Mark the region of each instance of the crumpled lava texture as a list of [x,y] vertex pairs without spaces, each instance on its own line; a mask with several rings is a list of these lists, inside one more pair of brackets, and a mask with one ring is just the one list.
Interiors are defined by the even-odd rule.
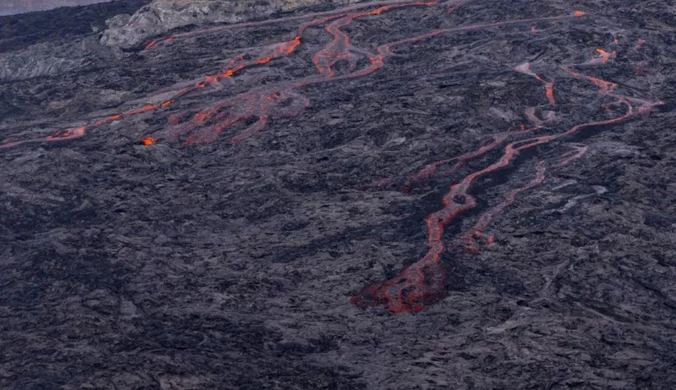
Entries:
[[328,4],[339,5],[359,2],[355,0],[285,0],[267,1],[261,0],[227,1],[212,0],[200,1],[176,0],[155,0],[131,16],[125,24],[111,28],[105,31],[100,42],[105,45],[127,49],[132,48],[145,42],[151,37],[163,34],[175,28],[191,25],[199,25],[217,23],[236,23],[261,18],[280,12],[288,12],[304,7],[320,4]]

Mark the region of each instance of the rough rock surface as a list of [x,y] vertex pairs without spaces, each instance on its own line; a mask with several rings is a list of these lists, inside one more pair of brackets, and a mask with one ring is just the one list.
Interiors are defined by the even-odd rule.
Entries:
[[[68,72],[78,71],[85,72],[99,67],[108,62],[115,52],[98,44],[99,34],[93,34],[93,31],[104,31],[108,20],[119,20],[119,13],[132,12],[148,2],[148,0],[129,0],[124,2],[106,3],[72,9],[64,9],[6,17],[0,17],[0,75],[0,81],[18,80],[46,76],[58,76]],[[48,24],[49,28],[41,27]]]
[[[0,19],[3,35],[0,71],[0,389],[676,389],[676,169],[676,37],[673,6],[663,1],[478,0],[389,10],[352,20],[334,19],[333,38],[325,23],[310,27],[295,41],[298,25],[331,8],[300,9],[291,16],[308,15],[307,19],[283,21],[289,14],[270,14],[277,22],[199,32],[200,26],[185,27],[147,50],[138,41],[126,52],[99,43],[101,36],[88,27],[120,14],[134,14],[125,1],[112,3],[106,16],[78,9],[54,11],[53,18],[69,17],[78,28],[44,22],[44,14]],[[360,308],[349,301],[366,286],[390,279],[428,253],[427,216],[443,208],[442,200],[450,186],[501,159],[505,145],[477,156],[455,171],[443,163],[433,173],[429,164],[490,145],[492,135],[525,130],[539,120],[538,135],[560,134],[582,123],[602,123],[521,151],[508,166],[477,178],[470,188],[478,206],[455,217],[443,230],[444,294],[435,294],[417,313],[392,313],[380,301]],[[354,73],[378,64],[377,47],[456,26],[478,26],[399,45],[381,59],[383,66],[363,76]],[[477,238],[478,254],[467,250],[461,238],[493,210],[498,210]],[[612,123],[608,122],[648,103],[656,106]],[[349,36],[350,52],[337,40],[338,30]],[[454,205],[468,204],[470,194],[449,200]],[[255,129],[242,143],[233,140],[246,129]],[[542,181],[533,184],[543,163],[548,167]],[[497,26],[499,21],[539,19]],[[574,10],[585,10],[585,16],[569,17]]]
[[70,7],[88,5],[110,1],[112,0],[4,0],[0,5],[0,15],[9,15],[17,13],[47,10],[59,7]]
[[108,29],[101,38],[101,43],[108,46],[117,47],[128,49],[148,41],[151,37],[162,34],[179,27],[219,23],[235,23],[255,19],[264,18],[276,13],[293,11],[303,7],[321,4],[336,5],[354,3],[358,0],[247,0],[243,1],[221,0],[202,0],[198,1],[180,0],[154,0],[152,3],[140,9],[123,25]]

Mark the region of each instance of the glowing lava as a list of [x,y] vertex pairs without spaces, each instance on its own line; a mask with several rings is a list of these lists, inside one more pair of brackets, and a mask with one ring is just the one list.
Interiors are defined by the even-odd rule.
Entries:
[[[466,250],[473,252],[479,252],[479,246],[475,240],[484,237],[483,231],[487,228],[491,220],[505,208],[514,202],[517,194],[532,188],[544,181],[546,169],[544,162],[540,161],[537,165],[535,178],[524,186],[519,188],[513,189],[506,194],[503,201],[483,214],[474,225],[474,226],[465,233],[460,240],[464,242]],[[486,236],[487,243],[492,243],[494,239],[492,236]]]
[[[398,46],[417,42],[444,34],[545,21],[561,21],[583,15],[577,12],[571,15],[516,20],[473,25],[437,30],[414,37],[384,44],[378,47],[375,53],[350,45],[348,36],[341,29],[357,18],[377,16],[388,10],[410,7],[428,7],[440,4],[447,6],[446,13],[455,10],[462,1],[436,1],[387,1],[349,6],[338,10],[262,22],[256,22],[210,28],[188,33],[174,34],[166,38],[152,41],[146,46],[146,50],[155,48],[162,43],[237,28],[258,26],[313,17],[317,18],[299,26],[295,37],[290,40],[265,47],[257,57],[247,60],[240,56],[229,60],[227,65],[218,73],[209,75],[187,87],[175,89],[172,96],[158,104],[150,104],[106,117],[82,128],[83,133],[75,137],[60,137],[65,140],[83,137],[85,131],[118,120],[172,106],[180,99],[191,95],[198,91],[202,94],[220,91],[220,80],[233,77],[240,71],[253,66],[265,65],[276,59],[292,55],[300,45],[303,33],[310,27],[332,22],[324,28],[334,39],[313,55],[313,62],[320,75],[283,83],[265,88],[252,90],[220,102],[195,114],[188,122],[180,123],[180,116],[170,117],[170,124],[177,127],[158,132],[153,138],[175,140],[185,135],[184,143],[201,143],[212,142],[227,128],[250,118],[257,119],[256,123],[230,138],[230,143],[238,143],[262,130],[271,118],[295,116],[309,105],[309,101],[295,90],[309,85],[332,81],[337,81],[367,76],[383,67],[385,59],[393,54],[391,50]],[[54,136],[26,141],[5,141],[0,148],[6,148],[28,143],[52,141]],[[333,66],[340,61],[348,61],[349,73],[336,76]],[[370,61],[366,67],[355,70],[359,55],[364,56]],[[553,102],[553,84],[546,84],[548,98]],[[213,90],[204,92],[208,86],[215,86]],[[370,11],[361,9],[378,6]]]
[[[445,248],[442,237],[445,227],[461,213],[477,206],[476,199],[469,192],[471,184],[478,178],[509,166],[519,152],[556,140],[572,136],[585,128],[611,125],[619,123],[639,114],[646,114],[662,102],[630,97],[613,92],[617,84],[573,71],[565,66],[564,71],[572,76],[592,83],[598,87],[600,94],[615,98],[617,105],[625,107],[625,113],[609,119],[578,124],[563,132],[557,134],[534,136],[510,142],[505,145],[501,157],[489,166],[469,174],[452,185],[443,198],[443,208],[429,216],[426,221],[428,233],[428,252],[419,260],[402,271],[392,279],[366,287],[351,297],[351,302],[359,306],[383,305],[390,312],[418,312],[427,304],[433,303],[447,295],[443,286],[445,275],[439,259]],[[483,214],[472,228],[461,237],[465,249],[476,252],[480,249],[475,240],[483,236],[483,231],[494,216],[515,200],[517,194],[533,187],[545,180],[546,166],[561,167],[582,156],[586,151],[586,146],[572,145],[573,152],[561,157],[560,161],[553,163],[542,161],[537,162],[535,178],[524,186],[508,192],[503,201]],[[439,163],[433,163],[422,170],[417,176],[426,177],[433,173]],[[477,157],[486,153],[481,148],[474,152]],[[530,69],[522,64],[520,71],[527,73]],[[493,142],[502,142],[507,138],[497,137]],[[493,144],[489,144],[489,148],[494,148]],[[493,241],[492,237],[486,241]]]
[[[200,78],[173,87],[147,105],[105,116],[89,125],[57,131],[46,137],[27,141],[5,141],[0,148],[11,148],[26,143],[64,141],[83,137],[87,130],[134,116],[165,109],[173,110],[175,103],[185,98],[201,96],[222,91],[221,80],[236,77],[247,68],[271,65],[276,60],[293,55],[304,42],[302,37],[308,28],[322,26],[331,37],[330,42],[313,52],[312,61],[317,73],[307,77],[260,86],[227,98],[213,99],[211,106],[191,111],[175,112],[168,116],[168,126],[141,141],[143,145],[150,146],[162,140],[181,141],[187,144],[203,144],[215,141],[225,132],[230,132],[228,142],[237,144],[261,132],[274,118],[295,117],[309,106],[311,102],[298,91],[307,86],[368,76],[384,67],[396,48],[447,34],[546,22],[558,22],[586,16],[585,12],[579,10],[567,15],[513,20],[469,25],[434,30],[426,33],[382,44],[369,50],[353,45],[344,29],[356,19],[375,17],[387,11],[409,7],[452,6],[441,10],[445,13],[456,9],[461,1],[388,1],[353,5],[338,10],[290,17],[276,20],[224,26],[177,34],[149,42],[144,50],[156,50],[169,42],[236,28],[260,26],[297,20],[312,19],[299,25],[292,39],[264,47],[254,55],[243,55],[229,59],[224,67]],[[576,72],[569,66],[561,69],[570,77],[592,83],[598,87],[599,94],[614,99],[614,105],[625,111],[610,119],[581,123],[557,134],[537,135],[554,117],[554,113],[538,112],[534,106],[523,111],[531,125],[493,135],[475,149],[461,155],[429,163],[421,170],[406,177],[403,184],[404,191],[408,191],[409,186],[437,174],[437,169],[444,164],[454,164],[444,175],[456,175],[467,163],[489,155],[489,152],[500,153],[499,157],[488,165],[454,181],[442,199],[442,207],[426,218],[428,250],[425,255],[390,280],[368,286],[351,297],[351,302],[362,307],[382,304],[390,312],[417,312],[446,295],[446,275],[440,259],[446,248],[443,236],[446,227],[466,211],[476,207],[477,201],[469,190],[477,179],[508,167],[521,152],[557,140],[563,140],[587,128],[616,124],[640,114],[644,115],[661,103],[619,94],[615,83]],[[484,231],[495,216],[516,200],[517,195],[543,182],[548,169],[561,167],[583,156],[587,149],[584,145],[569,144],[570,151],[561,155],[556,161],[538,161],[534,167],[535,175],[529,182],[504,194],[501,202],[485,211],[472,227],[458,239],[465,249],[475,252],[479,250],[478,238],[485,238],[488,243],[495,241],[492,236],[485,236]],[[527,61],[513,69],[534,78],[543,83],[548,106],[555,106],[554,83],[532,71]],[[616,53],[597,49],[596,62],[607,63]],[[347,69],[341,71],[337,64],[347,62]],[[379,185],[394,182],[386,178]],[[234,126],[245,127],[236,132]]]
[[616,55],[616,51],[608,52],[600,48],[596,48],[596,52],[600,57],[602,62],[605,63],[607,62]]
[[548,81],[545,80],[531,70],[530,65],[528,62],[522,64],[515,67],[516,71],[529,75],[535,78],[539,81],[543,83],[545,87],[545,94],[548,100],[550,105],[554,106],[556,103],[554,96],[554,82]]

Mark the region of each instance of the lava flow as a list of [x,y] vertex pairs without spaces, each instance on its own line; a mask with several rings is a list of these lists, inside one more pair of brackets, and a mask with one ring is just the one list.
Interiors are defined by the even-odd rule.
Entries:
[[[180,99],[197,94],[201,95],[221,91],[220,82],[224,79],[233,77],[246,68],[268,64],[274,60],[291,55],[300,46],[303,34],[308,28],[330,22],[325,29],[334,39],[314,54],[313,62],[320,75],[254,89],[218,102],[211,107],[199,111],[186,121],[180,122],[185,115],[172,116],[179,119],[179,123],[169,123],[169,129],[159,131],[151,137],[156,141],[164,139],[173,140],[183,138],[184,143],[207,143],[216,140],[222,132],[236,124],[249,119],[256,119],[255,123],[230,138],[230,143],[238,143],[261,131],[272,118],[296,116],[309,105],[309,101],[295,90],[309,85],[332,81],[337,81],[367,76],[383,67],[385,59],[393,54],[391,50],[398,46],[417,42],[440,35],[488,28],[548,21],[554,22],[584,16],[584,12],[578,11],[570,15],[514,20],[435,30],[426,34],[380,45],[374,54],[350,44],[348,36],[341,29],[357,18],[372,17],[394,9],[443,5],[447,14],[464,2],[457,0],[409,1],[393,0],[381,2],[353,5],[338,10],[267,21],[224,26],[172,35],[164,39],[152,41],[146,46],[146,50],[154,49],[167,42],[237,28],[259,26],[299,19],[316,18],[299,26],[295,35],[291,40],[268,46],[257,56],[249,60],[241,56],[229,60],[227,65],[218,73],[208,75],[188,86],[170,90],[172,96],[157,104],[151,104],[107,116],[89,125],[78,127],[78,131],[60,130],[47,137],[22,141],[5,141],[0,148],[8,148],[28,143],[62,141],[83,137],[89,129],[133,116],[171,107]],[[333,67],[336,63],[347,60],[350,72],[336,76]],[[359,55],[365,56],[370,63],[365,68],[355,70]],[[378,6],[370,11],[361,9]],[[211,86],[215,88],[204,91]]]
[[[420,41],[444,34],[530,23],[538,21],[561,21],[582,16],[578,14],[490,23],[435,30],[429,33],[380,45],[374,53],[351,45],[348,35],[340,29],[351,24],[354,19],[378,15],[393,9],[407,7],[433,6],[439,4],[448,5],[449,2],[431,1],[425,2],[417,1],[403,3],[389,4],[367,11],[336,13],[300,25],[294,39],[271,47],[270,54],[266,54],[247,62],[242,62],[238,59],[231,60],[231,65],[225,68],[220,74],[208,76],[204,81],[198,83],[197,87],[203,88],[207,82],[214,83],[225,77],[230,77],[246,67],[267,63],[274,59],[292,54],[301,43],[303,33],[310,27],[330,22],[324,29],[334,38],[312,56],[312,61],[320,76],[313,76],[269,86],[256,88],[219,102],[193,115],[189,120],[157,133],[154,138],[176,140],[183,138],[183,142],[188,144],[213,142],[226,130],[236,124],[252,118],[257,121],[229,139],[230,143],[236,144],[261,131],[273,117],[292,117],[297,115],[309,105],[309,100],[296,91],[308,85],[351,79],[367,76],[384,67],[385,59],[393,55],[392,51],[395,47]],[[333,67],[341,61],[347,61],[349,72],[337,75]],[[171,105],[177,98],[192,92],[195,88],[189,88],[182,91],[169,101]],[[356,69],[360,55],[368,60],[369,64],[361,69]],[[548,97],[553,105],[553,83],[546,83]]]
[[[171,110],[179,100],[223,92],[221,81],[236,77],[247,69],[270,64],[276,60],[293,55],[304,43],[304,34],[309,28],[322,26],[332,39],[323,46],[313,51],[312,62],[317,73],[303,78],[259,86],[227,98],[220,98],[209,106],[196,111],[178,111],[169,116],[168,125],[140,142],[148,147],[163,140],[175,141],[180,140],[187,144],[202,144],[214,142],[225,132],[248,121],[253,123],[228,137],[230,143],[237,144],[257,134],[274,118],[297,116],[310,105],[310,101],[298,91],[306,86],[364,77],[380,70],[398,47],[449,34],[546,22],[559,22],[584,17],[586,13],[578,11],[565,15],[494,22],[439,29],[418,35],[381,44],[370,51],[353,45],[344,29],[358,19],[376,17],[387,11],[411,7],[427,7],[442,6],[441,14],[445,15],[464,2],[455,0],[407,1],[400,0],[353,5],[338,10],[290,17],[276,20],[224,26],[177,34],[147,43],[145,51],[158,50],[170,42],[236,28],[252,27],[297,20],[310,20],[299,25],[291,39],[265,47],[255,55],[243,55],[230,59],[221,70],[191,82],[174,86],[155,99],[156,103],[105,116],[89,125],[58,131],[45,138],[23,141],[5,141],[0,148],[8,148],[31,142],[50,142],[81,138],[90,129],[134,116],[161,110]],[[609,119],[582,123],[556,134],[536,135],[552,121],[554,114],[531,107],[523,111],[531,125],[489,136],[489,141],[462,155],[430,163],[421,170],[406,177],[403,184],[404,188],[435,175],[442,164],[455,164],[445,175],[455,175],[469,162],[478,160],[502,149],[500,157],[485,167],[470,173],[454,182],[442,199],[443,207],[426,218],[428,250],[423,257],[403,270],[393,279],[366,287],[351,297],[351,301],[358,306],[382,305],[391,312],[417,312],[446,295],[446,276],[440,259],[446,248],[443,237],[445,228],[464,212],[476,207],[477,201],[469,190],[477,179],[508,167],[522,151],[571,136],[586,128],[616,124],[640,114],[645,114],[660,103],[619,94],[614,83],[575,72],[570,65],[561,69],[569,77],[589,82],[597,86],[601,95],[614,99],[614,105],[625,112]],[[543,182],[547,170],[563,166],[581,157],[587,147],[571,144],[572,152],[561,155],[557,161],[538,161],[535,165],[535,175],[531,181],[504,194],[502,201],[481,215],[476,223],[459,238],[465,249],[476,252],[480,249],[476,239],[484,237],[491,243],[493,238],[484,234],[492,218],[516,200],[517,195]],[[527,62],[512,68],[539,81],[544,85],[548,108],[557,105],[553,78],[537,75]],[[598,49],[592,63],[608,63],[617,53]],[[340,70],[337,63],[347,63],[347,70]]]
[[[441,255],[445,248],[442,237],[445,227],[461,213],[477,206],[477,201],[469,192],[471,184],[478,178],[509,166],[521,151],[571,136],[586,128],[613,125],[640,114],[644,115],[663,102],[631,97],[615,92],[616,84],[608,81],[574,72],[569,66],[561,69],[575,78],[590,82],[599,88],[599,94],[614,98],[616,106],[626,108],[624,113],[609,119],[578,124],[563,132],[556,134],[534,136],[513,141],[506,144],[500,159],[484,168],[469,174],[451,186],[449,191],[443,197],[443,208],[431,214],[426,221],[428,233],[428,251],[421,259],[406,268],[393,278],[387,281],[368,286],[351,297],[351,302],[362,307],[382,304],[390,312],[418,312],[427,304],[435,302],[446,295],[444,270],[440,263]],[[585,146],[572,144],[573,153],[561,156],[558,162],[538,161],[535,178],[524,186],[507,192],[503,201],[480,216],[475,225],[460,238],[466,250],[477,252],[480,248],[474,239],[484,236],[483,231],[494,216],[515,200],[517,194],[544,182],[547,165],[553,168],[561,167],[582,156],[587,150]],[[432,174],[439,164],[451,161],[464,161],[470,153],[462,156],[429,165],[415,175],[417,177],[426,177]],[[522,65],[515,70],[533,75],[529,67]],[[494,138],[494,142],[487,146],[492,149],[495,142],[501,142],[505,140],[504,136]],[[484,147],[474,152],[475,157],[484,155],[486,151]],[[487,235],[487,241],[492,242],[493,238]]]
[[[197,83],[196,87],[201,88],[231,76],[249,66],[266,64],[274,59],[292,54],[300,44],[304,32],[310,27],[333,21],[324,28],[334,39],[313,55],[313,63],[321,76],[312,76],[297,80],[265,87],[256,88],[219,102],[193,115],[191,119],[155,134],[157,139],[177,140],[184,136],[183,142],[187,144],[200,144],[213,142],[228,128],[247,119],[255,119],[256,122],[229,139],[230,143],[237,144],[261,131],[272,117],[296,117],[310,104],[309,100],[295,90],[305,86],[318,83],[360,77],[370,74],[383,66],[382,57],[353,46],[349,42],[349,38],[341,29],[356,19],[380,14],[388,10],[405,7],[434,5],[436,2],[411,2],[381,6],[373,10],[348,13],[335,13],[300,25],[295,36],[292,40],[272,46],[268,53],[246,62],[239,57],[233,60],[220,74],[207,76],[205,80]],[[336,76],[332,66],[343,60],[349,61],[350,73]],[[370,66],[355,71],[358,59],[357,54],[369,57]],[[195,89],[191,87],[180,92],[170,102],[191,92]]]
[[535,78],[539,81],[543,83],[545,87],[545,93],[550,105],[554,106],[556,103],[554,95],[554,83],[549,81],[545,80],[531,70],[530,64],[527,62],[522,64],[515,67],[516,71],[529,75]]

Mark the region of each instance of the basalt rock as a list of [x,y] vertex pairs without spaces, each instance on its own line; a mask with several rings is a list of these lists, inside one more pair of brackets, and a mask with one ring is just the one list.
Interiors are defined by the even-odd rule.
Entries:
[[87,5],[109,1],[112,0],[4,0],[0,6],[0,15],[6,15],[24,12],[31,12],[47,10],[59,7],[70,7]]
[[309,6],[321,4],[334,5],[349,4],[358,0],[289,0],[279,1],[257,0],[233,1],[214,0],[200,1],[174,0],[156,0],[135,13],[127,22],[122,25],[117,21],[113,22],[114,26],[104,32],[100,42],[104,45],[129,49],[148,41],[152,37],[162,35],[173,29],[191,25],[201,25],[219,23],[235,23],[249,20],[265,18],[275,13],[288,12]]
[[135,11],[148,0],[129,0],[124,2],[104,3],[86,7],[62,8],[53,11],[32,13],[0,18],[0,77],[0,81],[22,80],[50,76],[58,76],[69,72],[95,69],[118,54],[113,50],[98,43],[101,34],[96,32],[105,29],[108,18],[111,27],[124,21],[124,12]]
[[300,8],[288,3],[190,1],[183,4],[127,0],[0,19],[0,390],[75,389],[676,389],[676,132],[676,49],[672,5],[662,0],[539,0],[395,1],[342,5],[325,2]]

